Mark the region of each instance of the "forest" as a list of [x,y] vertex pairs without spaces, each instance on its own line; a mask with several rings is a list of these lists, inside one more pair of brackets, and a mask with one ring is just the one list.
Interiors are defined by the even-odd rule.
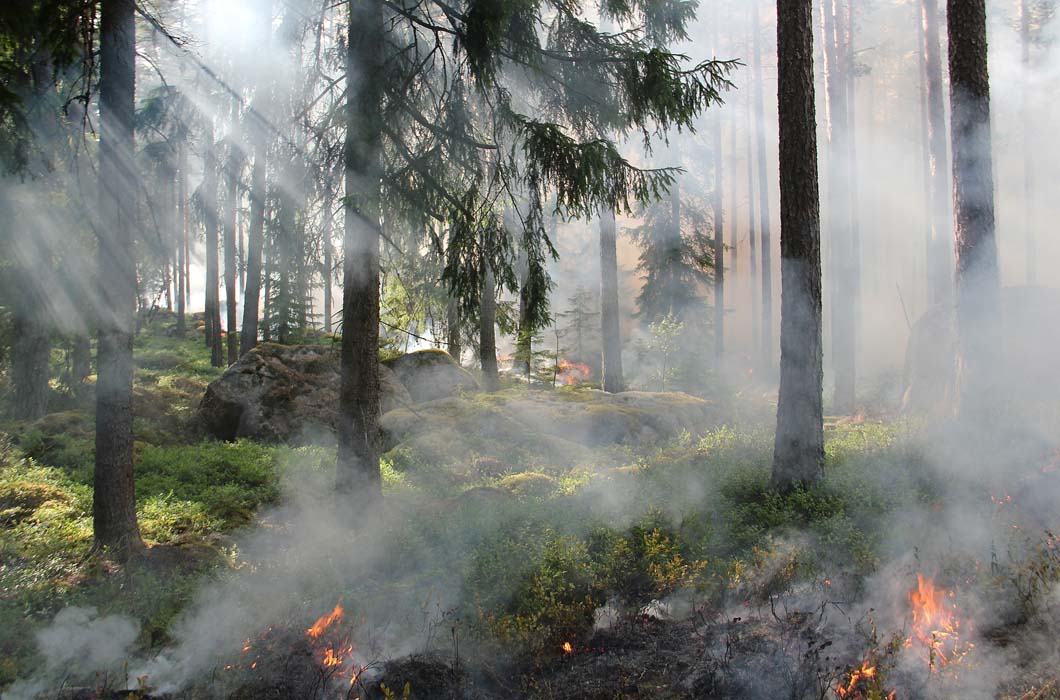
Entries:
[[0,697],[4,700],[774,700],[1060,700],[1060,239],[1050,234],[1060,208],[1049,192],[1060,177],[1060,21],[1055,0],[3,0],[0,4]]

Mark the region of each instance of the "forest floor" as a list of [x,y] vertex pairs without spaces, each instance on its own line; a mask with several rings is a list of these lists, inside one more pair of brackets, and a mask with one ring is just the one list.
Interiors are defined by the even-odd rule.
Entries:
[[[800,698],[987,697],[1045,700],[1060,698],[1056,634],[1060,627],[1060,543],[1055,536],[1055,501],[1040,503],[1060,479],[1053,445],[1035,447],[1034,457],[1006,472],[1008,484],[986,474],[953,476],[930,446],[938,441],[926,428],[898,419],[831,418],[827,424],[827,471],[821,486],[784,495],[769,490],[770,410],[748,401],[729,423],[660,444],[611,447],[552,468],[527,453],[477,455],[470,441],[465,464],[496,467],[454,469],[455,435],[442,467],[406,459],[399,445],[383,458],[385,506],[370,514],[349,514],[327,497],[333,449],[208,441],[196,427],[195,410],[207,383],[218,375],[200,338],[175,339],[167,322],[155,322],[137,336],[135,445],[138,512],[149,554],[127,567],[91,552],[92,415],[85,397],[56,394],[54,412],[34,423],[0,425],[0,688],[34,675],[53,683],[123,686],[143,668],[141,689],[178,690],[186,697],[251,697]],[[134,632],[117,675],[80,674],[47,632],[60,609],[83,609],[85,624],[115,615],[132,621]],[[342,604],[344,633],[325,649],[304,633],[319,616]],[[936,609],[917,607],[937,595],[942,601]],[[312,670],[293,674],[297,658]]]

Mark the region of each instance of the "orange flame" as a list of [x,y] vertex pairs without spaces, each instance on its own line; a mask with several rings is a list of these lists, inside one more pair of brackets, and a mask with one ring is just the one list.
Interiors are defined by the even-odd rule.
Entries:
[[331,625],[344,619],[345,613],[339,602],[331,612],[320,617],[306,632],[307,636],[313,639],[319,638]]
[[[876,665],[870,665],[870,661],[863,661],[861,667],[848,672],[846,683],[841,682],[835,689],[835,694],[838,699],[860,700],[880,696],[871,694],[871,687],[877,676],[877,669]],[[897,691],[893,691],[884,697],[885,700],[894,700]]]
[[917,573],[917,587],[909,592],[909,599],[912,606],[912,636],[906,640],[906,647],[913,646],[914,642],[921,648],[921,655],[932,670],[960,660],[975,646],[969,643],[962,643],[959,634],[960,622],[957,616],[957,605],[953,602],[954,592],[934,586],[933,580]]
[[589,380],[591,373],[590,367],[583,363],[573,363],[565,359],[560,359],[557,364],[557,376],[565,386],[571,386]]
[[563,642],[562,649],[565,654],[569,654],[573,653],[573,645],[569,642]]

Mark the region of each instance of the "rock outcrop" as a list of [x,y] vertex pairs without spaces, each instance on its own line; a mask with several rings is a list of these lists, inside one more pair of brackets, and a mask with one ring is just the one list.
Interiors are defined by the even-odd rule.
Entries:
[[[339,361],[337,349],[326,346],[288,346],[266,343],[254,348],[209,385],[199,407],[199,416],[207,432],[220,439],[229,440],[244,437],[270,442],[311,440],[322,432],[333,431],[337,424]],[[385,410],[411,401],[407,392],[388,370],[381,374]]]
[[462,368],[447,352],[440,350],[423,350],[403,355],[382,363],[392,371],[396,378],[406,389],[414,402],[419,403],[448,397],[462,393],[473,393],[479,390],[478,382],[470,373]]

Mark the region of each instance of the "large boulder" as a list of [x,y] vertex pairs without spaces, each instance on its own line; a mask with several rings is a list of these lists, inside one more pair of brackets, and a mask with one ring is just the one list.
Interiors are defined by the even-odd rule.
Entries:
[[415,402],[420,403],[449,397],[463,393],[473,393],[479,391],[479,385],[473,376],[465,370],[444,350],[427,349],[403,355],[385,362],[384,365],[393,371],[397,378],[405,387]]
[[[1041,405],[1060,403],[1060,364],[1056,359],[1056,349],[1060,340],[1060,290],[1041,287],[1005,287],[1001,291],[1002,322],[994,337],[998,347],[998,364],[994,369],[998,394],[994,399],[1009,409],[1019,408],[1021,412],[1036,413]],[[957,341],[952,311],[940,304],[928,310],[913,326],[907,348],[902,409],[911,414],[942,415],[951,413],[955,407],[957,366]]]
[[[244,437],[271,442],[310,442],[334,431],[337,425],[338,391],[340,382],[338,353],[333,347],[308,345],[290,346],[265,343],[245,354],[220,377],[209,384],[199,407],[199,416],[207,432],[220,439],[229,440]],[[408,392],[388,367],[380,366],[382,411],[387,411],[413,403]]]

